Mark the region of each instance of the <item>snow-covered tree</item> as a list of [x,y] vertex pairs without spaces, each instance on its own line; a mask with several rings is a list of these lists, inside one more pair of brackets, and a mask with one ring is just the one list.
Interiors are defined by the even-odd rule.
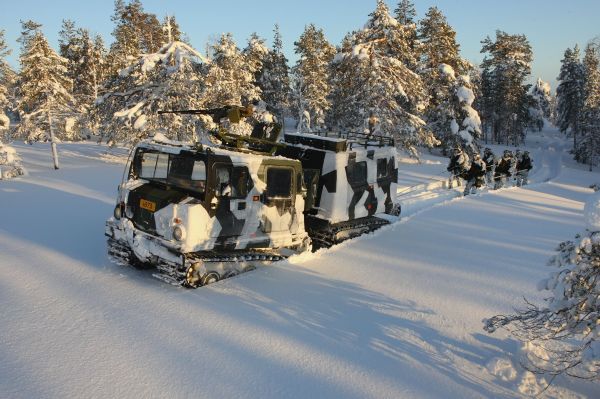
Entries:
[[4,36],[4,30],[0,30],[0,142],[2,141],[2,137],[6,134],[10,126],[10,120],[6,113],[11,107],[11,104],[9,92],[9,86],[13,85],[14,77],[14,73],[6,62],[5,57],[11,53],[11,51],[6,44]]
[[420,77],[403,62],[396,57],[399,49],[411,50],[403,27],[391,16],[385,3],[380,0],[363,29],[348,36],[344,39],[341,50],[334,59],[334,89],[332,93],[333,105],[330,118],[337,122],[337,127],[347,131],[354,131],[384,134],[395,138],[397,145],[416,155],[416,145],[432,145],[438,142],[431,134],[423,129],[425,124],[420,115],[425,105],[426,94]]
[[579,123],[579,114],[582,107],[583,89],[583,67],[580,61],[580,52],[579,48],[576,44],[573,49],[568,48],[565,52],[561,65],[560,73],[557,79],[559,82],[556,92],[557,98],[556,123],[561,132],[569,134],[573,137],[573,145],[574,149],[578,147]]
[[184,141],[195,141],[197,117],[189,115],[168,114],[158,115],[159,110],[197,109],[205,106],[203,94],[203,70],[207,62],[202,55],[183,42],[173,42],[163,47],[156,53],[144,55],[134,63],[121,71],[118,75],[108,81],[95,105],[94,113],[101,122],[101,135],[108,143],[123,142],[131,143],[160,132],[171,138]]
[[330,107],[328,96],[330,92],[329,80],[329,66],[335,54],[335,49],[327,40],[322,29],[318,29],[314,24],[306,26],[298,41],[294,43],[295,47],[295,53],[300,56],[293,70],[295,86],[294,92],[297,116],[301,121],[308,112],[310,123],[307,128],[319,130],[325,128],[325,114]]
[[[428,129],[432,131],[441,142],[445,151],[449,148],[458,144],[476,150],[481,131],[479,116],[472,106],[474,97],[468,73],[474,68],[460,57],[458,44],[456,40],[456,33],[448,23],[445,17],[437,7],[430,7],[424,19],[419,22],[419,37],[422,52],[420,74],[429,95],[428,105],[425,114]],[[462,126],[465,121],[469,126]]]
[[269,50],[265,43],[264,39],[260,38],[255,32],[250,37],[246,48],[242,52],[249,69],[253,74],[254,77],[253,84],[261,89],[262,94],[262,86],[264,71],[264,66],[265,62],[269,56]]
[[549,265],[557,269],[547,278],[538,283],[538,289],[547,293],[544,305],[538,305],[527,301],[526,306],[512,315],[498,315],[484,321],[484,329],[491,333],[502,327],[511,331],[513,335],[527,344],[523,366],[534,373],[542,373],[552,376],[565,374],[579,378],[594,380],[600,380],[600,192],[596,192],[587,202],[585,208],[587,227],[585,232],[576,236],[575,240],[561,243],[557,249],[557,254],[550,259]]
[[583,85],[583,106],[580,112],[580,119],[579,124],[581,132],[581,139],[578,145],[575,149],[576,159],[590,165],[590,171],[596,162],[597,157],[600,153],[600,60],[596,48],[591,45],[587,45],[583,62],[583,72],[584,76]]
[[440,140],[445,150],[458,146],[468,149],[470,153],[479,152],[478,142],[481,135],[481,122],[478,112],[472,107],[475,99],[469,75],[457,75],[451,65],[441,64],[437,75],[438,87],[438,103],[436,107],[429,107],[427,114],[429,128],[436,133],[436,137]]
[[[418,39],[417,24],[415,20],[416,16],[416,11],[413,2],[410,0],[401,0],[394,11],[395,18],[399,23],[402,28],[410,51],[403,53],[406,49],[398,49],[397,58],[406,63],[415,72],[418,68],[417,60],[422,49]],[[404,58],[408,55],[408,59]]]
[[21,122],[16,130],[18,135],[29,140],[49,139],[50,128],[54,129],[56,136],[61,139],[72,140],[78,138],[79,133],[72,128],[75,100],[71,94],[72,82],[68,77],[67,60],[56,53],[49,45],[40,28],[42,26],[31,21],[22,22],[23,30],[21,38],[22,52],[20,56],[21,69],[19,75],[18,108],[21,118]]
[[115,27],[112,33],[115,39],[111,46],[108,58],[109,71],[111,75],[116,74],[120,70],[134,61],[142,54],[146,53],[154,53],[159,50],[164,43],[164,34],[163,26],[155,15],[144,11],[143,6],[140,0],[131,0],[126,5],[124,0],[115,0],[114,13],[112,17]]
[[274,32],[274,40],[272,48],[269,52],[263,66],[263,74],[260,84],[262,91],[262,96],[263,100],[273,112],[276,115],[283,121],[283,118],[289,108],[290,94],[290,85],[288,61],[283,52],[283,45],[281,36],[278,25],[275,25]]
[[93,40],[88,30],[81,28],[76,28],[75,23],[69,20],[63,20],[63,27],[60,33],[59,46],[61,56],[68,60],[68,72],[67,76],[73,81],[73,88],[72,92],[80,107],[84,113],[98,95],[98,89],[104,78],[104,49],[102,40],[99,35]]
[[488,37],[482,41],[483,46],[481,52],[487,53],[481,65],[482,71],[482,92],[484,108],[483,117],[492,133],[492,140],[496,142],[517,145],[523,142],[530,119],[529,109],[533,103],[529,91],[530,85],[525,83],[531,71],[531,65],[533,54],[530,45],[525,35],[511,35],[501,31],[497,31],[495,41]]
[[550,84],[538,78],[535,85],[532,87],[531,94],[534,102],[534,106],[530,111],[533,123],[538,130],[541,131],[544,125],[544,120],[553,121],[553,110],[552,105],[553,101]]
[[207,106],[212,107],[220,107],[226,105],[247,105],[248,102],[252,102],[260,100],[261,96],[261,89],[256,85],[254,72],[243,54],[236,45],[231,34],[227,33],[222,35],[217,43],[211,47],[213,56],[204,80],[206,86],[205,99]]

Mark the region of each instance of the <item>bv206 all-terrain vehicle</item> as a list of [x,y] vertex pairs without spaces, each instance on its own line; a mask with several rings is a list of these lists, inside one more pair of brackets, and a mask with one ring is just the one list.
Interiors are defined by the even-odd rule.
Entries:
[[[396,194],[398,172],[395,146],[391,138],[366,135],[349,135],[345,137],[323,137],[311,134],[285,134],[283,142],[279,141],[280,125],[273,123],[255,123],[251,136],[243,137],[230,134],[222,127],[213,133],[221,144],[209,145],[192,145],[171,141],[160,135],[140,143],[134,148],[127,165],[124,181],[120,185],[114,215],[106,223],[109,254],[116,262],[144,268],[156,268],[155,276],[171,284],[193,287],[209,284],[253,268],[256,264],[277,261],[299,252],[326,247],[376,229],[388,223],[400,214]],[[170,111],[212,115],[215,120],[225,118],[234,123],[245,113],[243,108],[225,107],[214,110]]]

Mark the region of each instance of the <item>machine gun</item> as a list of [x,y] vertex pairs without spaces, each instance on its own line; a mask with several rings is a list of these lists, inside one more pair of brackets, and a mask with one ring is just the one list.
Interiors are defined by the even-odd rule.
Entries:
[[225,147],[242,151],[246,150],[270,154],[274,154],[278,147],[286,145],[278,142],[279,135],[282,129],[282,125],[274,122],[269,123],[255,121],[252,132],[250,136],[244,136],[229,132],[227,128],[223,126],[223,121],[226,117],[230,123],[239,123],[242,118],[250,118],[253,114],[253,106],[242,107],[238,106],[225,106],[220,108],[206,109],[176,110],[164,110],[158,111],[158,114],[177,114],[200,115],[210,115],[214,123],[219,125],[219,129],[208,132],[214,137],[221,141],[222,145]]

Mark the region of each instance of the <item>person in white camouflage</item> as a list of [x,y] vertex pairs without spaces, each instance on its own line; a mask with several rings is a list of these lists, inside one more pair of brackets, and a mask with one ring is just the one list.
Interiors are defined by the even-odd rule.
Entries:
[[458,147],[457,146],[454,150],[447,169],[450,173],[448,185],[449,188],[453,188],[453,184],[456,179],[457,185],[461,187],[461,177],[467,173],[469,169],[469,159],[467,154]]

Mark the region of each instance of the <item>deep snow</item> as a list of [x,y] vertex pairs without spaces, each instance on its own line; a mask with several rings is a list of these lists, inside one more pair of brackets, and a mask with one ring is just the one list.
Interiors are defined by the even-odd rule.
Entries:
[[[445,190],[442,181],[447,159],[425,155],[421,164],[404,161],[400,167],[403,220],[375,233],[314,254],[307,254],[193,291],[166,285],[144,272],[111,264],[105,255],[104,220],[111,214],[126,155],[124,149],[107,154],[105,148],[92,144],[60,144],[61,169],[54,172],[48,144],[25,145],[14,143],[30,175],[0,184],[0,397],[19,398],[109,397],[320,398],[438,398],[517,397],[538,392],[544,385],[517,365],[521,346],[503,331],[488,336],[482,329],[482,319],[521,305],[523,296],[540,301],[543,295],[535,291],[536,283],[551,271],[544,265],[558,243],[584,230],[583,204],[592,191],[588,185],[600,182],[600,174],[587,172],[568,161],[565,143],[552,131],[529,138],[536,169],[531,174],[532,184],[522,189],[511,188],[463,198],[459,190]],[[543,395],[553,397],[599,397],[598,384],[559,379]]]

